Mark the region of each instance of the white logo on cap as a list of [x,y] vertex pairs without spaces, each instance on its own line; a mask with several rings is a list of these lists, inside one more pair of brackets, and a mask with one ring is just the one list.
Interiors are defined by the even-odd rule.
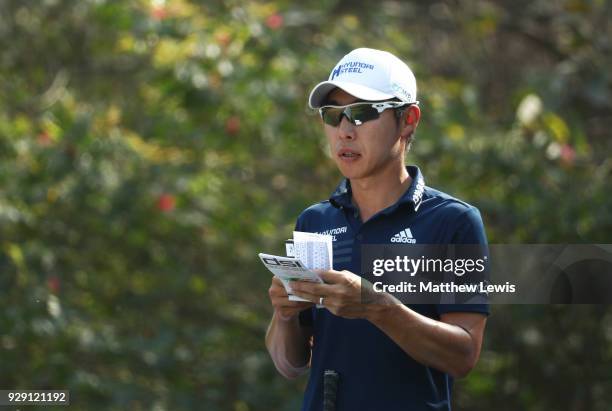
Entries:
[[390,85],[391,89],[398,97],[402,97],[407,101],[411,101],[411,94],[408,92],[402,87],[397,83],[396,84],[395,82]]
[[361,62],[357,61],[353,61],[338,65],[332,72],[330,79],[330,81],[342,74],[349,73],[363,73],[362,69],[365,70],[369,69],[370,70],[374,70],[374,65]]

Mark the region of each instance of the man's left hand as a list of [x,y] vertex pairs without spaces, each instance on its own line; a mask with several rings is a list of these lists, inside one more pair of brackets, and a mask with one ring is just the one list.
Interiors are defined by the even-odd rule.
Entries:
[[346,318],[367,318],[372,311],[381,309],[382,307],[372,302],[380,302],[382,295],[374,295],[369,282],[357,275],[347,270],[340,271],[330,270],[326,271],[316,271],[326,284],[320,284],[300,281],[292,282],[291,286],[295,294],[319,305],[322,301],[322,305],[334,314]]

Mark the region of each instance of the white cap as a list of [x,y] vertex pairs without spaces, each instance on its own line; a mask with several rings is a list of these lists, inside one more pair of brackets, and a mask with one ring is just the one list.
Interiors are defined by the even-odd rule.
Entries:
[[345,55],[338,63],[331,72],[328,80],[317,84],[310,93],[309,104],[310,108],[320,108],[329,92],[337,87],[362,100],[375,101],[397,98],[404,102],[415,103],[417,95],[416,79],[410,68],[401,60],[389,52],[367,48],[358,48]]

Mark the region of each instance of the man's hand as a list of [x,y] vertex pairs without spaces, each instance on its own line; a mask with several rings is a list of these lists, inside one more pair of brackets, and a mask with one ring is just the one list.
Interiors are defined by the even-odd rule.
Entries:
[[273,277],[269,292],[270,300],[274,308],[274,313],[266,334],[266,346],[275,365],[281,374],[288,378],[295,378],[308,370],[311,353],[311,346],[312,328],[300,325],[297,316],[299,312],[314,305],[308,302],[290,301],[282,283],[277,277]]
[[283,321],[288,321],[297,315],[302,311],[312,306],[313,304],[309,302],[290,301],[281,280],[274,276],[270,287],[268,291],[271,303],[272,304],[279,319]]
[[367,318],[373,311],[381,308],[380,304],[373,304],[373,302],[381,303],[383,299],[391,296],[376,295],[371,289],[371,284],[357,275],[347,270],[339,271],[330,270],[326,271],[318,271],[319,276],[324,280],[325,284],[319,284],[307,282],[292,282],[291,286],[295,294],[301,297],[318,304],[323,296],[323,305],[334,314],[346,318]]

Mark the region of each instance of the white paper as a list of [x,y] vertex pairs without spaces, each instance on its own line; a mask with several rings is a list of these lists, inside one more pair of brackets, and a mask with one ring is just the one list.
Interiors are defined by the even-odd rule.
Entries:
[[283,284],[288,295],[288,299],[292,301],[309,301],[295,295],[294,295],[289,282],[292,281],[305,281],[319,283],[324,283],[318,275],[318,274],[308,269],[298,258],[278,256],[269,254],[259,253],[259,256],[262,262],[274,275],[280,279]]
[[310,270],[330,270],[333,266],[333,248],[332,244],[333,236],[306,232],[293,231],[293,246],[294,256],[302,261]]

